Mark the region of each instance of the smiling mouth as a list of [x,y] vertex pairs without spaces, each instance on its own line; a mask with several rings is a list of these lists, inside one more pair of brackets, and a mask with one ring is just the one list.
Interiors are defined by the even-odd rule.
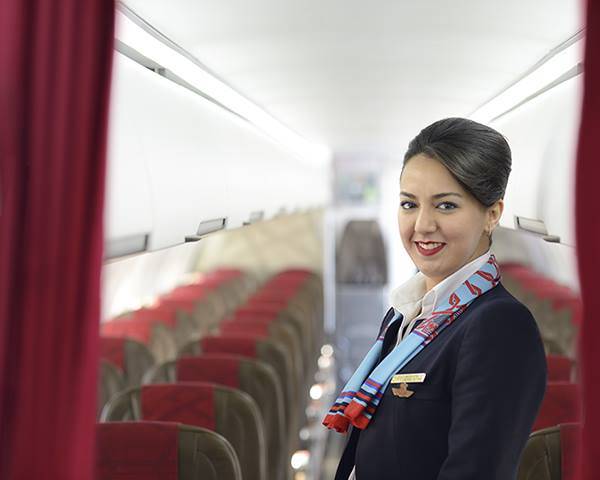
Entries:
[[414,242],[419,253],[424,256],[431,256],[436,254],[440,252],[444,248],[446,244],[442,242]]

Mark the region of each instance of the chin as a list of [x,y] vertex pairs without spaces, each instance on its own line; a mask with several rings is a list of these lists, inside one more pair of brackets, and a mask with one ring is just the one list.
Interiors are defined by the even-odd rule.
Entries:
[[420,272],[429,277],[438,277],[440,274],[442,269],[437,265],[433,262],[423,261],[420,259],[414,259],[413,257],[413,262]]
[[435,280],[442,279],[449,275],[448,273],[439,269],[425,268],[427,267],[421,268],[418,267],[420,272],[424,275],[430,279]]
[[448,268],[445,266],[442,258],[429,259],[423,258],[417,251],[411,256],[413,261],[413,262],[420,272],[424,274],[427,277],[433,279],[442,279],[449,275],[449,274],[453,272],[448,272]]

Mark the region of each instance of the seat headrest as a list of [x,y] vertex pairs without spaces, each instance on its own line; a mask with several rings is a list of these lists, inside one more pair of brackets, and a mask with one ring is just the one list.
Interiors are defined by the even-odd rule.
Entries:
[[210,382],[224,385],[234,388],[239,389],[240,385],[240,364],[243,358],[237,355],[218,353],[211,353],[198,356],[192,356],[182,357],[177,360],[176,369],[176,377],[178,382]]
[[228,353],[240,355],[253,358],[257,357],[257,344],[266,338],[260,335],[250,334],[224,334],[217,336],[208,336],[201,339],[200,342],[202,351],[206,353]]
[[221,332],[225,334],[232,333],[252,333],[263,336],[269,336],[271,321],[267,320],[260,320],[250,319],[248,320],[242,320],[224,321],[219,326]]
[[179,383],[175,384],[166,384],[146,385],[141,388],[141,412],[143,420],[177,422],[193,426],[202,427],[214,431],[216,427],[215,408],[214,398],[215,394],[215,385],[208,383]]

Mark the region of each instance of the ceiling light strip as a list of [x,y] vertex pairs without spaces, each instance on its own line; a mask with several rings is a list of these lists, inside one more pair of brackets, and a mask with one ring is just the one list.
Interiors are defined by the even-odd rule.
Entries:
[[202,97],[243,120],[243,121],[247,121],[246,119],[241,117],[235,112],[223,105],[213,98],[207,95],[192,85],[165,68],[161,65],[144,56],[137,51],[117,39],[115,41],[115,50],[139,64],[153,71],[157,74],[173,82]]
[[161,66],[178,79],[190,85],[193,89],[241,117],[293,153],[296,157],[317,164],[329,163],[331,153],[327,147],[311,143],[284,125],[261,108],[246,98],[218,77],[190,54],[146,22],[128,7],[119,1],[117,15],[117,27],[116,34],[117,40],[140,55]]
[[531,68],[506,88],[472,112],[468,117],[474,120],[485,123],[493,121],[543,93],[553,87],[583,72],[582,66],[584,39],[584,31],[580,30],[573,36],[553,49]]
[[527,103],[540,95],[562,83],[582,73],[583,73],[583,63],[578,63],[578,64],[562,75],[555,80],[543,87],[512,107],[490,120],[490,123],[493,122],[515,110],[521,106]]

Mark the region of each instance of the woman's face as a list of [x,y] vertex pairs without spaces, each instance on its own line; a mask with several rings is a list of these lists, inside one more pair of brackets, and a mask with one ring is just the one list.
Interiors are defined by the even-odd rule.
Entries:
[[427,288],[431,288],[472,260],[486,252],[489,247],[489,238],[488,234],[498,223],[503,207],[502,199],[488,209],[477,201],[450,173],[442,163],[425,155],[420,154],[407,161],[400,179],[400,201],[398,213],[398,221],[400,234],[404,247],[417,267],[427,278]]

